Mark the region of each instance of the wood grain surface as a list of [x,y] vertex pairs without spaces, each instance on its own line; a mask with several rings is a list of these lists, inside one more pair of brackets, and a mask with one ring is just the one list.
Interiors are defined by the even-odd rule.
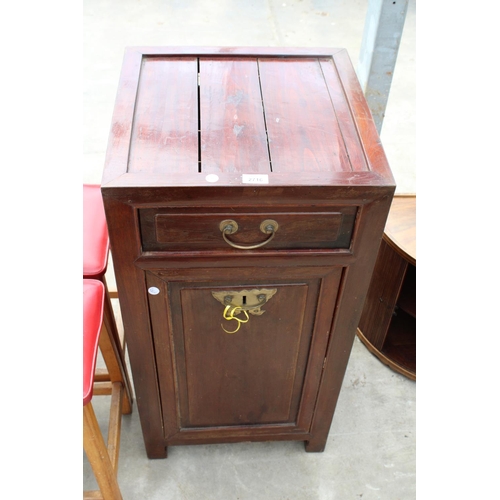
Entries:
[[257,173],[270,173],[270,164],[257,62],[255,58],[216,59],[200,58],[200,89],[201,171],[205,173],[234,172]]
[[384,238],[395,250],[400,252],[412,265],[416,266],[416,195],[396,195],[393,200],[386,225],[384,234]]
[[153,172],[196,172],[198,167],[198,128],[197,83],[198,65],[196,58],[147,57],[143,60],[139,83],[131,136],[131,143],[128,166],[128,172],[138,172],[146,174]]
[[346,152],[343,139],[318,59],[259,59],[259,67],[273,172],[281,172],[352,171]]

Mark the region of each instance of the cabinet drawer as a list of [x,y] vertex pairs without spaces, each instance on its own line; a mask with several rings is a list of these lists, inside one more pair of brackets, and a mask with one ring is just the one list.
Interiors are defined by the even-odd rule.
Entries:
[[[141,232],[143,251],[229,250],[235,245],[238,249],[250,247],[268,249],[320,249],[349,248],[357,209],[353,207],[339,207],[333,210],[325,211],[288,212],[271,211],[267,212],[231,212],[226,208],[208,213],[190,212],[168,209],[140,209]],[[226,232],[224,238],[223,229],[229,225],[233,232]],[[275,232],[265,229],[275,223]]]

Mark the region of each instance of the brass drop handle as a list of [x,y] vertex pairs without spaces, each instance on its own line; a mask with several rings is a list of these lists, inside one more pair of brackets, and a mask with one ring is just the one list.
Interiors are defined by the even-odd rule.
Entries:
[[254,249],[262,247],[270,242],[274,238],[279,226],[277,222],[270,219],[265,219],[260,225],[260,231],[265,234],[270,234],[270,236],[264,241],[258,244],[245,246],[236,244],[228,239],[227,235],[234,234],[238,231],[238,224],[233,220],[225,220],[220,223],[219,227],[223,237],[224,241],[234,248],[246,250]]

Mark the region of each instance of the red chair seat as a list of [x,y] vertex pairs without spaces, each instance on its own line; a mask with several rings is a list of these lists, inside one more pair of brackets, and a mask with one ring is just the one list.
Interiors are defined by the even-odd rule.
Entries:
[[[118,356],[118,351],[103,320],[105,299],[105,287],[102,281],[93,279],[83,279],[83,445],[100,490],[84,491],[84,498],[95,498],[123,500],[117,479],[117,473],[120,444],[122,413],[131,412],[131,402],[125,394],[125,386],[124,371]],[[95,389],[95,395],[111,395],[111,400],[108,427],[107,445],[104,439],[103,434],[93,408],[92,399],[94,388],[94,382],[101,385]],[[98,348],[101,353],[107,369],[104,379],[101,372],[97,378],[95,372]],[[123,408],[126,401],[127,408]]]
[[[131,386],[126,367],[125,356],[125,345],[118,331],[112,303],[107,287],[105,274],[107,270],[109,252],[110,252],[108,231],[100,185],[92,184],[83,184],[83,279],[93,279],[101,281],[104,287],[104,308],[102,324],[106,331],[112,345],[106,344],[116,353],[108,355],[118,357],[118,372],[109,375],[109,380],[114,381],[122,378],[125,389],[124,413],[131,413],[132,394]],[[100,373],[101,380],[104,374]],[[102,354],[102,346],[100,348]]]
[[108,232],[101,192],[99,185],[83,184],[83,278],[101,278],[106,271],[108,259],[109,247],[109,241]]
[[86,405],[92,398],[95,368],[99,344],[99,338],[103,319],[104,291],[104,287],[103,283],[97,280],[85,279],[83,281],[83,405]]

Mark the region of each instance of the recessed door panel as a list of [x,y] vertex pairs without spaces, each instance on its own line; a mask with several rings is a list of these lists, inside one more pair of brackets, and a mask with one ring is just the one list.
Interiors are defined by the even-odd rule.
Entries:
[[[273,269],[255,268],[237,271],[221,282],[221,269],[197,269],[198,280],[193,270],[186,270],[184,276],[177,271],[170,277],[167,270],[148,272],[148,285],[158,286],[159,293],[149,296],[157,356],[160,388],[166,386],[161,379],[175,380],[175,398],[169,390],[161,397],[165,415],[173,416],[172,405],[176,408],[176,431],[171,418],[165,422],[166,433],[172,435],[179,431],[186,439],[201,440],[215,432],[228,437],[238,435],[249,426],[258,427],[264,434],[266,428],[275,433],[278,426],[285,432],[308,432],[318,388],[332,320],[332,315],[343,268],[310,267]],[[288,279],[270,280],[268,276],[280,274]],[[171,364],[164,354],[174,359]]]
[[307,313],[308,292],[315,296],[318,291],[305,284],[277,286],[277,293],[261,308],[263,315],[244,314],[243,310],[236,316],[223,318],[224,306],[214,298],[211,292],[219,290],[238,290],[240,287],[184,288],[180,290],[182,313],[184,352],[178,367],[180,377],[185,379],[185,387],[181,395],[182,427],[278,423],[295,422],[312,332],[312,315]]

